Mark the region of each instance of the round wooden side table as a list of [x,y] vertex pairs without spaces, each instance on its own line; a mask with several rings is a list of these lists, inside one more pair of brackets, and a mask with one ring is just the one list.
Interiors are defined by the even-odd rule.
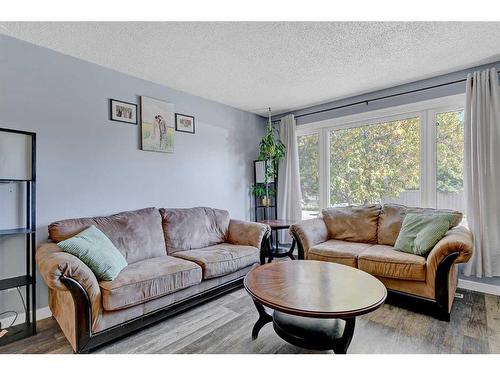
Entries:
[[[288,257],[293,260],[295,260],[293,253],[296,243],[295,239],[292,240],[292,243],[290,248],[283,251],[279,244],[278,233],[279,230],[288,230],[291,225],[296,222],[289,220],[273,219],[275,220],[261,220],[257,222],[261,223],[266,224],[270,226],[271,230],[271,235],[267,244],[268,263],[271,263],[274,258]],[[273,235],[274,237],[274,248],[272,245]]]

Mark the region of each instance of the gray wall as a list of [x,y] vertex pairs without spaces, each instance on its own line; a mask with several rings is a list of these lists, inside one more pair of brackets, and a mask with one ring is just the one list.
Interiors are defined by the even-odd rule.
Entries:
[[[249,190],[253,174],[252,161],[256,158],[259,139],[264,133],[264,119],[258,116],[114,71],[6,36],[0,36],[0,127],[19,129],[36,132],[38,139],[37,187],[38,211],[38,241],[47,238],[47,225],[53,221],[66,218],[111,214],[120,211],[152,206],[161,207],[188,207],[202,205],[228,209],[234,218],[250,219],[251,205]],[[109,121],[109,98],[138,103],[140,94],[174,103],[176,111],[196,116],[196,135],[175,132],[175,154],[140,151],[139,126]],[[0,238],[0,277],[13,276],[23,272],[24,261],[21,253],[13,244],[20,239]],[[6,202],[17,199],[18,191],[5,187],[0,189],[0,216],[15,215],[15,212],[5,212]],[[16,292],[0,292],[0,311],[13,307],[22,311]],[[38,292],[38,306],[47,306],[47,288],[39,279]],[[3,145],[3,153],[9,152]]]
[[[298,118],[297,121],[298,126],[305,124],[369,111],[401,105],[442,97],[459,94],[465,92],[465,82],[461,82],[447,85],[436,88],[376,101],[357,105],[335,110]],[[496,67],[500,72],[500,61],[493,63],[479,66],[427,79],[374,92],[340,100],[330,102],[320,105],[300,109],[287,113],[292,113],[297,115],[363,101],[385,96],[455,81],[461,80],[466,78],[468,73],[476,70],[480,70],[492,67]],[[500,277],[484,278],[467,277],[460,275],[461,279],[487,284],[500,286]],[[274,121],[286,114],[280,114],[273,117]]]

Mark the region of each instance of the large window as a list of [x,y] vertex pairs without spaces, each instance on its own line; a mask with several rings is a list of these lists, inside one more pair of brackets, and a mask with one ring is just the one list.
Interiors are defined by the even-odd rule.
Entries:
[[454,96],[339,118],[298,126],[297,130],[298,136],[302,197],[303,218],[314,217],[323,207],[370,203],[398,203],[406,205],[455,209],[465,213],[463,201],[463,152],[464,145],[463,96]]
[[395,202],[417,205],[420,203],[419,181],[420,173],[420,127],[418,117],[401,120],[330,131],[330,205],[338,205]]
[[300,176],[302,199],[302,218],[306,219],[317,216],[320,208],[319,197],[319,133],[314,133],[298,137]]
[[450,111],[436,114],[436,188],[437,192],[436,205],[439,208],[449,208],[465,212],[463,197],[463,179],[464,171],[463,167],[464,145],[464,134],[463,111]]

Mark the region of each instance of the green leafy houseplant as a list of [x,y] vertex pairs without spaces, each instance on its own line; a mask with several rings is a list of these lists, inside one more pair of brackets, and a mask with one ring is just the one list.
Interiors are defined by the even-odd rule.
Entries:
[[266,194],[266,189],[264,185],[260,184],[257,184],[252,187],[252,192],[257,198],[261,198],[265,196]]
[[[268,120],[267,122],[266,133],[261,140],[259,147],[259,156],[257,160],[264,161],[265,170],[264,171],[264,183],[254,185],[251,192],[258,198],[262,198],[263,205],[269,208],[269,199],[271,196],[275,196],[275,189],[269,186],[269,182],[276,179],[277,175],[277,168],[280,160],[284,159],[285,153],[285,147],[279,138],[279,133],[273,126],[271,118],[271,108],[269,108]],[[269,213],[266,214],[269,218]]]
[[271,119],[271,108],[269,108],[269,112],[267,126],[267,130],[259,145],[259,155],[258,160],[265,161],[264,183],[267,185],[272,177],[276,177],[276,171],[279,161],[285,157],[285,147],[279,138],[278,131],[273,127]]

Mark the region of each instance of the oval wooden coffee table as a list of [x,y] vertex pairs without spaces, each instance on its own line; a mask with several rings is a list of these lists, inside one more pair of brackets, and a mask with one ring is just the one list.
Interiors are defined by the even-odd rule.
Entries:
[[[353,336],[356,316],[363,315],[380,307],[386,299],[387,291],[385,287],[379,280],[367,273],[351,267],[327,262],[303,260],[265,264],[252,270],[244,278],[244,286],[252,298],[259,314],[259,318],[252,329],[252,338],[256,339],[261,328],[272,320],[274,329],[281,338],[290,343],[303,348],[317,350],[332,350],[338,354],[345,354]],[[265,311],[264,306],[274,309],[272,317]]]

